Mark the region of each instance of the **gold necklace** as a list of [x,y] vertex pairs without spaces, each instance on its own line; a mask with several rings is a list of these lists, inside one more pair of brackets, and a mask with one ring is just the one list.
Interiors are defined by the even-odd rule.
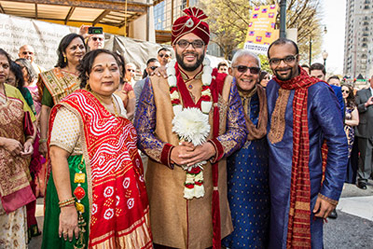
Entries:
[[[108,112],[112,114],[108,109],[106,105],[103,103],[102,98],[95,93],[93,92],[91,92],[102,105]],[[111,97],[111,102],[113,106],[114,112],[115,117],[118,117],[119,116],[117,110],[116,105],[114,101],[114,97],[112,95]]]

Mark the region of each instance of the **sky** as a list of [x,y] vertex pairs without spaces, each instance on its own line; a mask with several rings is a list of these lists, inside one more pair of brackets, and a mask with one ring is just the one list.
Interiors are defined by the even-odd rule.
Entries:
[[[322,0],[322,13],[321,24],[326,26],[327,32],[324,36],[322,47],[322,51],[325,50],[328,52],[328,57],[326,63],[326,69],[329,74],[336,74],[343,75],[344,44],[345,32],[345,20],[346,4],[346,0]],[[321,55],[315,62],[324,62]]]

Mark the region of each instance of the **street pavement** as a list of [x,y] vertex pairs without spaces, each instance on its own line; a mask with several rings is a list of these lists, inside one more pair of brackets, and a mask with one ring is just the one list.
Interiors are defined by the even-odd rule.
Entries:
[[[362,190],[351,184],[345,184],[344,187],[341,198],[337,207],[338,217],[335,221],[328,218],[328,222],[324,225],[324,249],[353,249],[357,248],[368,249],[373,249],[373,181],[368,181],[368,190]],[[38,199],[36,215],[40,230],[43,225],[43,199]],[[29,249],[39,249],[41,246],[42,235],[32,239],[29,245]]]

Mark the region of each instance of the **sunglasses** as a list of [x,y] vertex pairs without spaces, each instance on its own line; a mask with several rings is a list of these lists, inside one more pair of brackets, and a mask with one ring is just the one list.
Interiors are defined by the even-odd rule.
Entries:
[[128,72],[135,72],[135,70],[131,69],[127,69]]
[[161,58],[166,57],[164,58],[168,58],[171,56],[168,54],[159,54],[158,56]]
[[290,64],[294,63],[298,55],[298,54],[296,55],[286,56],[286,57],[281,59],[279,58],[271,58],[269,61],[270,64],[274,66],[276,66],[280,64],[282,60],[283,61],[285,62],[283,63]]
[[102,40],[103,42],[103,38],[101,37],[92,37],[91,39],[96,42],[97,40],[101,42]]
[[153,66],[149,67],[149,68],[153,71],[159,67],[157,66]]
[[201,40],[195,40],[191,42],[190,42],[186,40],[181,40],[177,42],[177,44],[180,48],[184,49],[188,47],[190,46],[188,45],[192,45],[194,49],[195,48],[201,48],[205,45],[203,41]]
[[249,69],[251,74],[259,74],[260,70],[260,68],[258,67],[250,67],[242,65],[237,65],[239,66],[233,66],[233,68],[236,68],[238,72],[243,73],[244,73]]
[[348,95],[349,91],[350,90],[341,90],[342,93],[347,93]]

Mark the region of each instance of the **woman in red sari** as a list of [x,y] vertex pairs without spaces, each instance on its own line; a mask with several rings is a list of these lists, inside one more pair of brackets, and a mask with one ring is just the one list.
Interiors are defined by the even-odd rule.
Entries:
[[49,129],[50,133],[48,142],[52,168],[52,172],[48,182],[46,198],[46,210],[44,224],[43,248],[152,248],[152,244],[149,220],[149,207],[143,175],[143,167],[136,146],[137,134],[132,124],[126,117],[126,113],[120,98],[114,94],[119,84],[120,75],[117,59],[113,53],[107,50],[98,49],[90,52],[83,58],[80,67],[81,88],[68,96],[52,109]]

